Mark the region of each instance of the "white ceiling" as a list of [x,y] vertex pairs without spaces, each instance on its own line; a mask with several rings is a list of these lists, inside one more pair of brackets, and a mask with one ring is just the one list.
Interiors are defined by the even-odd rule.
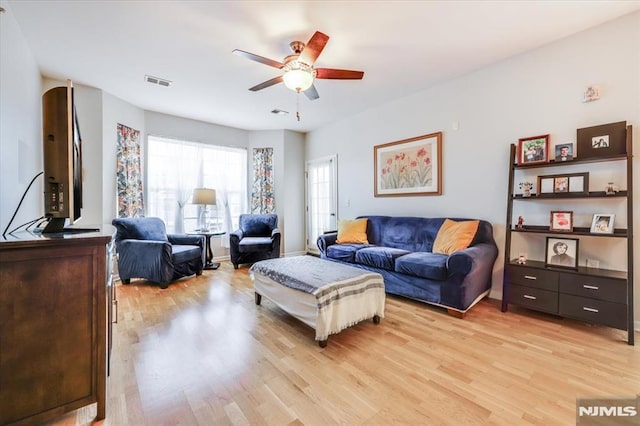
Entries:
[[[505,1],[207,1],[5,0],[5,6],[19,24],[43,75],[99,88],[140,108],[249,130],[288,129],[305,132],[383,103],[405,96],[639,9],[640,0],[596,1]],[[331,37],[315,67],[361,70],[366,72],[362,81],[315,80],[320,99],[311,102],[302,94],[299,99],[301,122],[295,120],[297,94],[280,84],[252,93],[248,88],[278,75],[280,70],[231,54],[237,48],[279,61],[290,53],[289,42],[296,40],[307,41],[317,29]],[[169,89],[143,81],[146,74],[173,81]],[[286,117],[269,113],[274,108],[290,111]]]

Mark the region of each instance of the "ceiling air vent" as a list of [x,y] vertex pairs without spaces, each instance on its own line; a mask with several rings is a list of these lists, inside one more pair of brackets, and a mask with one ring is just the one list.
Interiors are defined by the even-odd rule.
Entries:
[[169,80],[164,79],[147,75],[145,75],[145,81],[152,84],[156,84],[162,86],[167,87],[171,86],[172,82]]
[[282,110],[278,109],[274,109],[270,112],[273,114],[278,115],[286,115],[290,113],[287,111]]

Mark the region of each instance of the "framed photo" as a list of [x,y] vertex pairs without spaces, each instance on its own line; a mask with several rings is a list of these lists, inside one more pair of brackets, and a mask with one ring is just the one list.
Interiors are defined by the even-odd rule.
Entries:
[[538,176],[537,187],[537,195],[546,194],[589,194],[589,175],[588,171],[583,173],[579,173],[552,175]]
[[569,161],[573,160],[573,149],[574,143],[566,143],[560,144],[555,146],[555,162],[560,162]]
[[519,139],[517,164],[520,165],[524,165],[541,163],[545,163],[549,161],[549,134]]
[[590,232],[592,233],[605,234],[612,234],[614,231],[614,222],[615,214],[594,214],[592,221]]
[[559,176],[554,178],[554,193],[564,193],[569,192],[569,178],[566,176]]
[[409,196],[442,195],[442,132],[430,134],[374,146],[374,197],[395,196]]
[[585,128],[577,129],[577,136],[578,154],[580,158],[588,158],[605,157],[626,154],[626,120],[620,122],[612,123]]
[[566,238],[546,237],[545,266],[559,267],[563,268],[578,269],[578,251],[579,239]]
[[550,231],[559,232],[573,232],[573,211],[550,211]]

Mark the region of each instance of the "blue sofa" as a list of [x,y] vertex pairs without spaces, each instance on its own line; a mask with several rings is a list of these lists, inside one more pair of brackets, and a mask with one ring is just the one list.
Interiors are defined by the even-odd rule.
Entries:
[[[450,315],[462,318],[467,311],[490,291],[493,266],[498,254],[498,249],[493,236],[492,224],[480,219],[477,231],[469,247],[449,255],[432,253],[433,245],[439,230],[446,218],[399,217],[381,216],[359,216],[368,219],[366,232],[368,244],[337,244],[337,231],[318,236],[317,242],[322,258],[352,265],[366,270],[380,273],[384,279],[386,293],[401,296],[447,308]],[[471,220],[450,218],[455,221]]]

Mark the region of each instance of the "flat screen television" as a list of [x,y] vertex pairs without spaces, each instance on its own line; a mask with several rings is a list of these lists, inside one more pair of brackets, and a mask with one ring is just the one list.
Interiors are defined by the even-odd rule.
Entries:
[[82,142],[74,100],[74,90],[72,84],[69,80],[66,87],[56,87],[49,90],[43,95],[43,152],[44,174],[44,201],[45,215],[48,219],[48,223],[43,229],[42,233],[57,233],[66,231],[65,224],[73,224],[81,219],[83,198],[82,179]]

